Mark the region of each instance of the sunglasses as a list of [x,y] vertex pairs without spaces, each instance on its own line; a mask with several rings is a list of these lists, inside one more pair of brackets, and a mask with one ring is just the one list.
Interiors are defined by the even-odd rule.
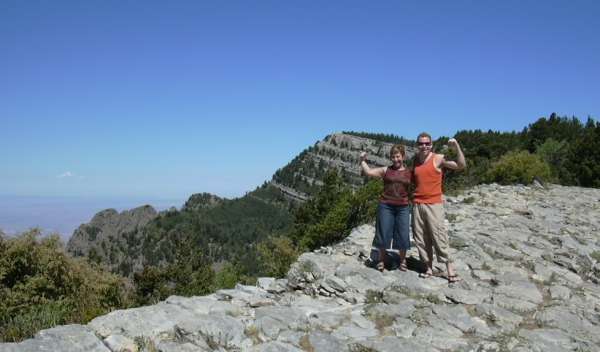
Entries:
[[430,142],[417,142],[417,145],[420,146],[431,146],[432,143]]

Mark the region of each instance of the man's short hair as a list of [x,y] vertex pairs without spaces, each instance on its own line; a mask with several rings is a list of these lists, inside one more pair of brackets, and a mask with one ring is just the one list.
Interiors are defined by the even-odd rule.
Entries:
[[405,149],[404,145],[400,144],[396,144],[392,146],[389,153],[389,157],[391,158],[394,154],[399,153],[404,157],[405,155]]
[[430,141],[432,141],[432,139],[431,135],[425,132],[423,132],[419,134],[416,141],[419,142],[417,141],[421,138],[425,138],[425,137],[429,138]]

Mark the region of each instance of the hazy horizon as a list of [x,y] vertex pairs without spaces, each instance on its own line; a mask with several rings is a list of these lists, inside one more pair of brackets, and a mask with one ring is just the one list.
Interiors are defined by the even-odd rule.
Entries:
[[63,240],[68,240],[75,229],[84,223],[89,222],[96,213],[102,210],[112,208],[120,212],[148,204],[152,206],[158,211],[167,209],[173,206],[180,209],[186,199],[158,199],[139,197],[92,197],[70,196],[34,196],[0,195],[0,229],[8,235],[15,235],[36,227],[40,228],[44,234],[58,233]]

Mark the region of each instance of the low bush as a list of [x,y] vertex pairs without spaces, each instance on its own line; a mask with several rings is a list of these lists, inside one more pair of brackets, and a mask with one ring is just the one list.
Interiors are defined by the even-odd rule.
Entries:
[[118,308],[128,307],[131,301],[129,291],[123,279],[93,266],[81,259],[74,259],[67,254],[58,236],[41,238],[39,230],[32,230],[16,237],[0,239],[0,340],[10,342],[18,341],[31,336],[39,330],[62,324],[77,323],[85,323],[97,316]]
[[496,182],[502,184],[516,184],[518,183],[527,185],[532,183],[535,177],[542,181],[546,181],[550,180],[552,175],[549,165],[537,155],[524,151],[511,151],[502,156],[497,162],[493,163],[491,168],[487,174],[487,182]]

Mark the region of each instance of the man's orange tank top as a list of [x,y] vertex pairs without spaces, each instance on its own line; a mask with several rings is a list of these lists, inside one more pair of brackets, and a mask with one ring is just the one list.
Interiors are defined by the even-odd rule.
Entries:
[[416,188],[414,194],[414,203],[423,204],[435,204],[442,203],[442,172],[434,167],[434,160],[435,154],[432,153],[429,159],[421,165],[414,167],[414,180]]

